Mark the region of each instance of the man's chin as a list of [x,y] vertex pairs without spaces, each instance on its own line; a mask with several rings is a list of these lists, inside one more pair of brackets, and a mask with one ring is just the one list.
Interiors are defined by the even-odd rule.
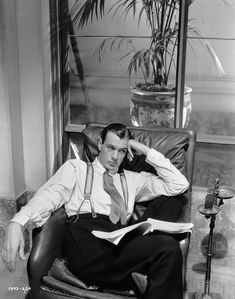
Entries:
[[118,172],[119,166],[115,165],[109,165],[111,164],[107,165],[106,169],[111,173],[115,173]]

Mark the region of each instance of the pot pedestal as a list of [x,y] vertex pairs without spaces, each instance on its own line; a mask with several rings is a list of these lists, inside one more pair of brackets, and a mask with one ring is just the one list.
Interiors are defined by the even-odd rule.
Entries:
[[[173,128],[174,126],[175,100],[175,92],[157,92],[141,91],[136,89],[132,89],[132,98],[130,104],[130,113],[131,121],[134,126],[154,127]],[[183,127],[187,127],[189,123],[191,111],[191,99],[190,94],[192,89],[187,87],[184,96],[183,119]]]

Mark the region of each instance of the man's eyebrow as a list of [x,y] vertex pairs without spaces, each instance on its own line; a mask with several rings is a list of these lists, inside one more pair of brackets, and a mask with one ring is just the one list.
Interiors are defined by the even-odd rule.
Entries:
[[112,147],[119,150],[126,150],[127,152],[128,148],[129,147],[118,148],[114,145],[112,144],[107,143],[106,146]]
[[123,147],[123,148],[118,149],[121,150],[126,150],[127,152],[128,148],[127,147]]

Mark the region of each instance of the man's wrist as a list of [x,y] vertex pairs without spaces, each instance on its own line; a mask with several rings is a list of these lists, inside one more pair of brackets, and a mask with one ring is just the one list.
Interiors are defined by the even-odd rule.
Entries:
[[146,156],[147,156],[149,151],[150,151],[150,148],[146,145],[140,142],[133,139],[129,141],[130,145],[129,143],[131,149],[135,149],[133,150],[136,151],[137,154],[142,154]]
[[29,221],[29,217],[25,216],[26,215],[19,214],[17,213],[10,221],[9,223],[17,223],[22,226],[22,228],[26,226]]

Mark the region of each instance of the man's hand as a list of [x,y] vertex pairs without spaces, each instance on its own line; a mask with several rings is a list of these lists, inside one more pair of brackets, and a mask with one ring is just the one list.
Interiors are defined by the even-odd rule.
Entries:
[[130,161],[132,160],[134,156],[133,151],[134,150],[136,154],[140,155],[143,154],[147,156],[148,152],[149,152],[150,148],[142,143],[139,142],[133,139],[130,139],[128,145],[128,158]]
[[15,271],[17,254],[19,251],[19,254],[20,258],[24,260],[25,259],[24,248],[24,239],[22,230],[22,226],[18,223],[14,222],[12,222],[8,225],[3,246],[2,253],[3,260],[6,266],[9,270],[10,271]]

